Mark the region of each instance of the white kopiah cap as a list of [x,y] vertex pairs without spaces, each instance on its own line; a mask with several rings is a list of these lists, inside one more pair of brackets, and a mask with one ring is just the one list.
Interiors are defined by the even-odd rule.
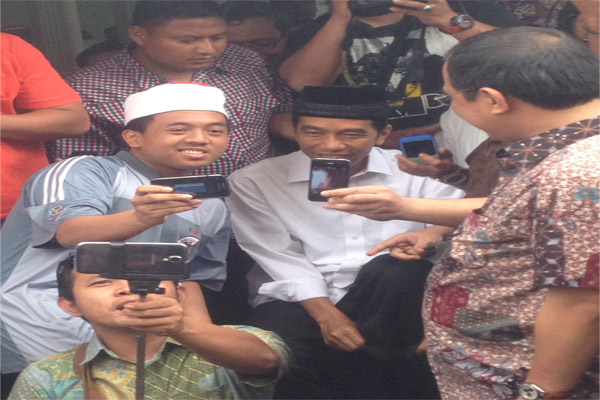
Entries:
[[133,94],[127,97],[124,104],[125,125],[134,119],[166,112],[177,111],[213,111],[218,112],[228,117],[225,107],[225,97],[223,92],[219,89],[202,83],[188,82],[175,82],[158,85],[144,91]]

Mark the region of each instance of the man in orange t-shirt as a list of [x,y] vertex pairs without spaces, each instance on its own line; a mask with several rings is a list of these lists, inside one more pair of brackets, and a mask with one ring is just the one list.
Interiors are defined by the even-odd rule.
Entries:
[[80,96],[59,75],[40,51],[17,36],[2,33],[0,46],[1,62],[0,76],[1,88],[1,168],[0,177],[2,187],[0,201],[0,219],[4,220],[20,195],[21,189],[26,180],[35,172],[48,164],[43,145],[44,141],[64,137],[74,137],[85,134],[90,126],[89,117],[81,102]]

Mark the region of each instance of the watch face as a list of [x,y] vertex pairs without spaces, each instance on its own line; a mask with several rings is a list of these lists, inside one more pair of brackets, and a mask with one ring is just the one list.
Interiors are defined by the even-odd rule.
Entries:
[[527,400],[531,400],[540,399],[544,396],[540,396],[540,392],[533,385],[529,384],[522,384],[519,389],[519,393],[521,397]]
[[471,16],[467,15],[458,15],[452,19],[452,25],[457,26],[463,29],[464,30],[472,28],[474,25],[474,20]]

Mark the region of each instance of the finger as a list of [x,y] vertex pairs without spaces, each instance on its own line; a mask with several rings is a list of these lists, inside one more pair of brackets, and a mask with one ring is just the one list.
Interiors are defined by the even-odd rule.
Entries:
[[390,255],[395,258],[402,260],[414,260],[421,259],[421,257],[420,256],[407,254],[407,253],[400,249],[395,248],[391,250]]
[[322,191],[321,195],[325,197],[342,197],[355,194],[377,194],[389,190],[387,187],[381,186],[357,186],[359,187],[354,187]]
[[453,159],[453,155],[451,151],[449,149],[445,148],[440,148],[439,151],[439,158],[443,160],[451,160]]
[[174,189],[172,187],[157,185],[140,185],[136,190],[136,195],[144,195],[150,193],[166,193],[173,192]]
[[405,235],[401,234],[393,237],[377,245],[370,250],[367,254],[368,255],[373,255],[381,251],[383,251],[387,249],[390,249],[394,247],[399,246],[399,244],[403,242],[407,242],[407,241],[403,236]]

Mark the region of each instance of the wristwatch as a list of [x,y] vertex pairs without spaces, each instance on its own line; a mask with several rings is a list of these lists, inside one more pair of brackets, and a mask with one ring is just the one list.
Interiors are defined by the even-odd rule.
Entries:
[[475,20],[470,16],[465,14],[461,14],[454,17],[450,20],[450,26],[441,31],[448,34],[453,34],[457,33],[473,28],[475,24]]
[[550,393],[546,392],[538,386],[534,384],[530,383],[524,383],[519,386],[519,395],[523,398],[527,400],[536,400],[559,399],[568,399],[569,394],[568,392],[564,392]]

